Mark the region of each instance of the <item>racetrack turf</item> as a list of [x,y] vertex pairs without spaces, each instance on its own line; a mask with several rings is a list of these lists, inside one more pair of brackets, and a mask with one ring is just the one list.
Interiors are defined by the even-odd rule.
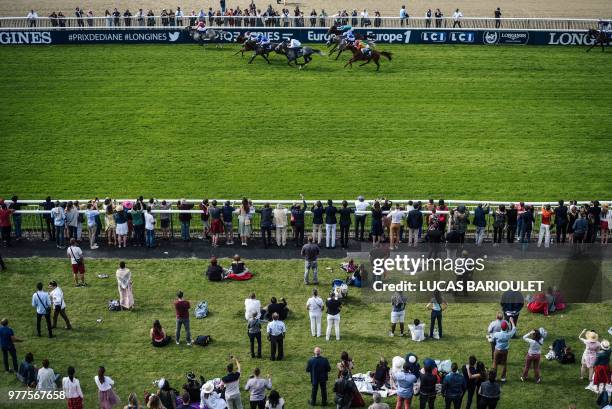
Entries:
[[21,198],[110,196],[213,197],[294,198],[301,192],[312,198],[352,198],[359,194],[401,197],[501,200],[609,199],[612,184],[606,175],[612,120],[611,78],[603,67],[610,65],[610,53],[586,52],[580,47],[394,46],[379,44],[379,49],[393,51],[393,61],[383,61],[381,71],[376,73],[373,65],[343,69],[344,54],[339,61],[317,56],[310,66],[300,71],[287,67],[282,56],[274,55],[270,67],[261,59],[250,65],[234,53],[238,46],[224,45],[222,49],[192,45],[112,45],[17,47],[0,47],[0,123],[4,169],[0,195],[19,194]]

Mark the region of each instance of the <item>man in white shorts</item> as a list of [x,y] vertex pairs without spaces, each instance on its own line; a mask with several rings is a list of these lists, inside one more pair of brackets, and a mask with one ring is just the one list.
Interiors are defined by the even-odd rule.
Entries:
[[392,306],[391,317],[391,331],[389,332],[389,336],[393,337],[396,329],[396,324],[399,323],[400,325],[400,337],[404,336],[405,311],[407,300],[405,296],[400,292],[396,291],[391,301]]

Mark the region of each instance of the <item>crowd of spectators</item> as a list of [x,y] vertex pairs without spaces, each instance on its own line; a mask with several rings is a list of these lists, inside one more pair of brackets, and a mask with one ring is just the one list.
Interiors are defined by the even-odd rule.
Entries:
[[[159,15],[154,10],[141,8],[133,12],[129,10],[107,9],[99,16],[90,9],[86,11],[80,7],[76,7],[73,13],[67,13],[75,22],[67,21],[67,16],[61,11],[53,11],[48,17],[53,27],[86,27],[101,26],[100,22],[95,22],[95,18],[103,15],[106,27],[157,26],[195,26],[199,20],[210,26],[221,26],[236,27],[245,26],[268,27],[327,27],[332,24],[357,27],[382,27],[382,16],[379,10],[338,10],[330,15],[324,9],[307,11],[302,10],[298,4],[291,10],[279,2],[280,8],[274,8],[271,3],[264,9],[258,8],[253,1],[246,7],[227,7],[226,0],[220,0],[218,8],[202,8],[198,11],[186,12],[180,7],[159,10]],[[431,27],[433,21],[438,29],[443,26],[444,13],[438,8],[433,11],[429,9],[423,13],[426,27]],[[402,6],[397,17],[402,27],[406,25],[411,17],[406,6]],[[461,28],[463,13],[457,8],[452,13],[452,28]],[[35,10],[30,10],[26,17],[29,27],[36,27],[39,16]],[[496,28],[500,28],[502,14],[499,7],[493,13]]]

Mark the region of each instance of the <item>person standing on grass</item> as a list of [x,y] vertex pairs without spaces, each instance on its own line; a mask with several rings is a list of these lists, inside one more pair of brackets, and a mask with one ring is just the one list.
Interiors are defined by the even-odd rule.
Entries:
[[[2,350],[4,368],[6,372],[14,373],[18,372],[18,365],[16,349],[14,343],[24,341],[16,337],[15,337],[13,329],[8,326],[9,322],[5,317],[0,323],[0,346]],[[12,360],[13,370],[9,369],[9,362],[8,355],[10,354]]]
[[367,210],[369,206],[369,203],[365,201],[364,197],[360,195],[355,202],[355,240],[364,241],[364,236],[365,226],[367,215]]
[[311,386],[311,397],[308,403],[312,406],[316,406],[316,399],[318,390],[320,389],[321,397],[321,406],[327,406],[327,387],[328,375],[331,369],[328,359],[322,356],[320,347],[314,347],[314,356],[307,362],[306,371],[310,374]]
[[272,315],[272,321],[268,323],[267,328],[267,333],[270,341],[271,349],[271,361],[280,361],[284,359],[284,349],[283,342],[286,332],[286,327],[284,323],[279,319],[279,314],[275,312]]
[[265,393],[266,389],[271,390],[272,388],[272,382],[271,377],[268,373],[266,379],[260,378],[260,373],[261,373],[259,368],[255,368],[252,375],[247,382],[245,386],[245,391],[250,391],[250,396],[249,400],[251,409],[265,409]]
[[313,284],[318,285],[318,256],[320,252],[319,246],[313,242],[313,238],[308,236],[308,243],[303,246],[301,250],[301,255],[305,258],[304,277],[304,284],[307,285],[309,284],[309,273],[311,269],[313,273]]
[[49,367],[50,364],[48,359],[43,359],[42,363],[42,367],[38,369],[36,380],[36,391],[54,391],[58,388],[56,382],[60,375],[56,375],[53,369]]
[[491,346],[491,358],[493,361],[494,357],[495,347],[496,342],[492,335],[497,332],[501,331],[501,326],[504,321],[504,316],[503,312],[497,312],[496,319],[491,322],[488,327],[487,332],[487,338]]
[[556,239],[557,243],[565,243],[566,239],[568,223],[568,209],[563,200],[559,200],[559,206],[554,209],[554,219],[556,231]]
[[444,377],[442,384],[442,394],[445,398],[445,408],[450,409],[452,403],[455,409],[460,409],[463,396],[467,388],[467,384],[466,380],[461,373],[458,372],[458,367],[457,363],[452,363],[451,372]]
[[122,309],[129,310],[133,309],[134,303],[134,299],[132,287],[133,282],[132,279],[132,274],[130,270],[126,266],[125,262],[121,261],[119,265],[119,269],[116,270],[116,277],[118,285],[118,289],[120,297],[120,305]]
[[335,332],[336,340],[339,341],[340,339],[340,311],[342,306],[340,300],[338,300],[336,294],[332,291],[329,298],[326,300],[327,315],[326,340],[329,342],[332,328],[333,325]]
[[447,309],[448,305],[442,296],[439,290],[433,292],[433,296],[430,301],[426,306],[426,308],[431,310],[430,328],[429,335],[430,339],[434,339],[434,325],[437,319],[438,327],[438,339],[442,339],[442,312]]
[[62,390],[64,391],[67,402],[68,409],[83,409],[83,399],[84,397],[81,389],[79,380],[75,376],[75,368],[71,366],[67,369],[67,376],[62,379]]
[[41,320],[44,316],[47,326],[48,334],[49,338],[53,338],[51,321],[50,314],[52,304],[48,293],[43,291],[43,285],[40,281],[36,286],[37,291],[33,294],[32,299],[32,306],[36,309],[37,319],[37,335],[41,338]]
[[321,321],[323,309],[325,304],[321,297],[319,297],[317,289],[314,289],[311,296],[308,300],[306,304],[306,309],[308,310],[309,314],[311,330],[311,335],[314,337],[321,337]]
[[110,203],[105,206],[105,229],[107,241],[108,246],[114,246],[116,243],[118,246],[118,239],[116,235],[116,224],[113,211],[113,207]]
[[481,384],[478,393],[480,400],[478,408],[481,409],[496,409],[499,400],[501,395],[501,389],[500,384],[496,380],[497,373],[494,369],[488,372],[488,379]]
[[402,370],[392,374],[392,379],[397,387],[397,392],[396,409],[410,409],[410,407],[414,391],[414,385],[417,380],[416,376],[409,371],[409,363],[406,361],[403,366]]
[[501,327],[501,331],[495,333],[491,336],[495,341],[495,348],[492,369],[496,371],[498,366],[502,366],[503,368],[501,374],[501,382],[505,382],[506,378],[507,362],[510,339],[515,335],[517,329],[515,325],[514,318],[510,316],[510,326],[507,321],[502,322]]
[[89,242],[91,251],[92,250],[98,249],[98,245],[96,244],[97,228],[96,217],[99,216],[99,212],[97,208],[94,208],[93,203],[88,203],[86,207],[86,213],[88,232]]
[[119,404],[120,401],[113,389],[114,381],[109,377],[105,375],[105,368],[101,365],[98,370],[98,375],[93,378],[98,389],[98,401],[100,409],[111,409],[115,406]]
[[[233,362],[230,362],[227,366],[227,374],[223,377],[221,379],[225,389],[225,398],[228,409],[241,409],[243,408],[241,400],[239,383],[241,372],[241,366],[239,360],[236,358],[232,357]],[[236,371],[234,371],[234,363],[236,367]]]
[[155,248],[155,226],[156,222],[155,218],[151,212],[152,210],[150,206],[148,206],[144,215],[145,231],[145,243],[147,248]]
[[176,292],[177,298],[174,302],[176,317],[176,344],[179,345],[180,343],[180,337],[181,327],[184,326],[186,333],[187,346],[191,346],[191,339],[190,326],[189,313],[190,305],[189,301],[183,299],[184,293],[180,290]]
[[433,368],[431,364],[426,364],[423,369],[424,373],[420,375],[420,388],[419,395],[420,393],[419,409],[426,409],[426,405],[430,409],[434,409],[435,401],[437,393],[436,386],[439,382],[437,376],[433,374]]
[[392,308],[391,313],[391,329],[388,335],[392,337],[394,336],[397,323],[401,324],[400,325],[400,337],[404,337],[405,312],[407,301],[406,297],[400,292],[396,291],[391,301]]
[[11,233],[11,215],[14,211],[12,209],[8,209],[6,204],[3,201],[0,205],[0,227],[2,242],[6,247],[10,247]]
[[543,327],[538,329],[535,329],[524,335],[523,338],[529,345],[529,346],[525,360],[525,364],[522,375],[520,378],[523,382],[527,379],[529,370],[532,364],[533,364],[535,378],[537,384],[541,383],[540,367],[541,349],[547,333]]
[[70,330],[72,329],[72,327],[65,311],[66,307],[63,291],[58,285],[56,281],[51,281],[49,284],[50,293],[49,294],[51,301],[53,305],[53,324],[52,328],[55,329],[57,325],[57,320],[59,315],[61,315],[66,325],[65,329]]
[[[75,238],[70,238],[70,245],[67,250],[67,256],[71,262],[71,266],[73,274],[74,282],[76,287],[82,286],[86,286],[84,279],[85,267],[83,253],[79,246],[78,246]],[[80,284],[78,279],[80,275]]]
[[265,321],[258,318],[258,313],[253,313],[249,319],[247,325],[247,333],[249,338],[250,344],[250,349],[251,357],[256,358],[254,346],[256,340],[257,342],[257,358],[262,358],[261,347],[261,326]]
[[551,224],[553,212],[550,205],[547,205],[541,209],[541,221],[539,233],[538,238],[538,242],[537,246],[541,247],[543,239],[544,241],[544,247],[549,249],[550,243],[550,234]]
[[336,214],[338,213],[338,209],[334,206],[332,200],[327,200],[327,206],[324,211],[325,215],[326,233],[325,237],[326,241],[326,249],[335,248],[336,234],[337,221]]

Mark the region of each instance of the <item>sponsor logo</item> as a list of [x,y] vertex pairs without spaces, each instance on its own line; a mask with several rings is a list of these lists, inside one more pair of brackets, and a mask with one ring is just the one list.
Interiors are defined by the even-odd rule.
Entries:
[[505,44],[524,45],[528,43],[529,39],[529,32],[514,32],[495,31],[493,32],[485,32],[483,36],[483,43],[488,45],[501,44]]
[[365,35],[369,38],[373,38],[375,42],[383,42],[391,44],[392,43],[408,43],[411,35],[411,31],[405,31],[404,33],[394,32],[367,31]]
[[573,32],[569,33],[569,32],[562,33],[554,32],[550,32],[548,44],[551,45],[592,45],[596,41],[592,38],[588,38],[587,33]]
[[484,44],[487,44],[492,45],[497,43],[499,38],[499,36],[498,32],[485,32],[483,39]]
[[477,35],[473,32],[426,32],[421,33],[421,38],[424,43],[474,43]]
[[171,32],[173,33],[169,33],[169,41],[171,42],[175,42],[179,39],[180,33],[181,32]]
[[23,32],[15,31],[8,32],[0,32],[0,44],[4,45],[17,44],[51,44],[52,40],[51,33],[49,32],[27,31]]

